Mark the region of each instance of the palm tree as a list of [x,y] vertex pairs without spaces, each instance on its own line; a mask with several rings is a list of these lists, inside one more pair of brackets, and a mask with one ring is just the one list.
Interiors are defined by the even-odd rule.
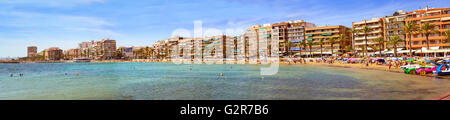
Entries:
[[350,45],[349,45],[345,47],[345,51],[352,52],[354,51],[353,47]]
[[302,55],[302,48],[306,49],[306,47],[302,47],[305,43],[304,39],[303,41],[300,41],[297,45],[299,49],[300,47],[300,53],[299,51],[301,57]]
[[436,30],[434,30],[435,25],[433,24],[428,23],[424,23],[420,28],[421,33],[425,35],[426,39],[427,50],[429,50],[429,35],[432,33],[436,32]]
[[319,41],[320,49],[321,57],[323,57],[323,49],[322,51],[323,47],[323,46],[325,38],[321,38]]
[[144,59],[147,59],[149,57],[149,53],[150,49],[148,46],[146,46],[144,52]]
[[313,43],[312,42],[308,42],[307,44],[309,47],[309,51],[311,59],[313,55],[312,54],[312,47]]
[[393,45],[394,53],[394,57],[397,57],[397,47],[398,43],[402,42],[403,40],[399,38],[401,37],[398,36],[391,36],[391,39],[387,42],[392,45]]
[[[356,41],[355,40],[356,34],[357,33],[360,31],[355,29],[357,28],[353,27],[352,27],[349,32],[351,33],[352,42]],[[353,47],[352,48],[353,50]]]
[[404,32],[408,34],[409,40],[409,50],[410,48],[409,54],[411,58],[412,56],[412,39],[411,41],[412,36],[412,32],[418,31],[417,30],[417,26],[415,22],[405,22],[407,23],[403,26],[403,30],[406,31]]
[[294,42],[289,42],[291,41],[287,42],[286,47],[287,45],[288,51],[287,49],[287,54],[288,56],[291,55],[291,51],[292,53],[291,48],[294,44],[292,43]]
[[[375,45],[369,45],[368,47],[375,51],[377,51],[381,49],[377,46]],[[381,55],[381,51],[380,52],[380,57]]]
[[352,34],[352,41],[354,41],[354,39],[356,35],[354,35],[360,31],[355,29],[357,28],[355,28],[354,27],[350,29],[350,33]]
[[148,53],[150,58],[154,57],[153,56],[153,49],[152,48],[148,48]]
[[368,38],[367,40],[368,33],[372,31],[373,30],[366,25],[364,25],[361,30],[362,33],[364,33],[365,41],[365,46],[363,56],[368,54],[367,51],[368,53],[367,49],[368,45]]
[[333,56],[333,51],[334,43],[335,43],[337,39],[333,37],[329,38],[328,40],[331,45],[331,53]]
[[117,56],[120,60],[122,57],[124,56],[122,56],[123,52],[122,48],[119,48],[116,53],[116,58]]
[[450,40],[450,29],[449,29],[445,31],[444,30],[443,34],[445,38],[444,38],[442,42],[445,43],[449,42]]
[[342,44],[343,46],[345,41],[346,43],[346,39],[347,40],[345,35],[344,34],[340,34],[338,38],[338,40],[340,43],[340,50],[344,49],[343,48]]
[[[303,41],[302,46],[303,46],[303,48],[306,50],[308,48],[308,46],[306,41]],[[305,55],[305,58],[307,55]],[[305,53],[306,54],[306,53]]]
[[377,48],[377,50],[374,49],[374,51],[380,51],[379,52],[381,58],[382,54],[383,46],[385,42],[384,37],[380,37],[376,39],[375,38],[375,42],[380,46]]

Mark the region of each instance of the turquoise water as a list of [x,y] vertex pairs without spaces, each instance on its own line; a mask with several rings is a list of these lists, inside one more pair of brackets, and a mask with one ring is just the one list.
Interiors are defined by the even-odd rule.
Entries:
[[[217,65],[195,64],[191,65],[163,63],[26,63],[24,64],[0,64],[0,99],[90,99],[110,99],[119,100],[123,99],[154,100],[266,100],[279,99],[283,100],[352,99],[430,99],[450,91],[450,80],[430,77],[413,76],[404,74],[381,71],[306,65],[298,66],[281,65],[278,74],[271,76],[261,76],[259,70],[263,65]],[[23,77],[19,77],[19,73],[24,73]],[[220,77],[222,71],[224,76]],[[14,77],[9,76],[14,73]]]

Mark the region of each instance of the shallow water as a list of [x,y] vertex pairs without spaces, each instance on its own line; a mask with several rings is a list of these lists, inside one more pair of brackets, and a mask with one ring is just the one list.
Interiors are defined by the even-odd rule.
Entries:
[[[259,65],[217,65],[195,64],[191,65],[163,63],[27,63],[23,64],[0,64],[0,99],[108,99],[179,100],[244,100],[248,99],[265,100],[279,99],[284,100],[349,99],[430,99],[450,91],[450,80],[430,77],[413,76],[404,74],[373,70],[368,70],[308,65],[298,66],[281,65],[278,74],[270,76],[261,76],[259,69],[265,66]],[[24,77],[19,77],[17,73],[23,73]],[[15,77],[10,77],[11,72]],[[225,75],[220,77],[221,72]]]

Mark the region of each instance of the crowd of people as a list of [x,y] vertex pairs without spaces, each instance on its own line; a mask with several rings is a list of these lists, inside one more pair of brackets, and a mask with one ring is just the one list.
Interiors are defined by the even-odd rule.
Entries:
[[434,61],[438,59],[445,59],[443,58],[423,57],[405,57],[407,56],[401,57],[369,57],[355,58],[335,57],[330,57],[326,56],[328,57],[316,58],[294,58],[292,57],[285,60],[290,64],[306,64],[311,63],[332,64],[359,64],[367,66],[371,65],[375,65],[388,66],[389,69],[394,68],[398,68],[401,66],[403,66],[415,63],[418,61],[426,61],[430,60]]

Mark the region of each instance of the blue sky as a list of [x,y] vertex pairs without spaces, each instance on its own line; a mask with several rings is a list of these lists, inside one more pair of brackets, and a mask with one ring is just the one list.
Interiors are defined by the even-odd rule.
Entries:
[[[302,19],[320,25],[340,25],[351,26],[351,22],[376,17],[382,17],[393,13],[398,10],[405,10],[410,11],[425,7],[425,0],[157,0],[43,0],[0,0],[0,36],[0,57],[11,57],[26,56],[26,47],[32,45],[38,46],[38,51],[55,46],[63,49],[76,48],[79,42],[107,38],[116,39],[118,46],[150,46],[156,41],[170,37],[174,29],[183,28],[193,31],[194,21],[199,20],[203,22],[203,29],[213,28],[225,31],[225,29],[244,29],[256,24],[272,23],[294,19]],[[428,0],[428,4],[432,7],[450,7],[450,2],[446,0]]]

